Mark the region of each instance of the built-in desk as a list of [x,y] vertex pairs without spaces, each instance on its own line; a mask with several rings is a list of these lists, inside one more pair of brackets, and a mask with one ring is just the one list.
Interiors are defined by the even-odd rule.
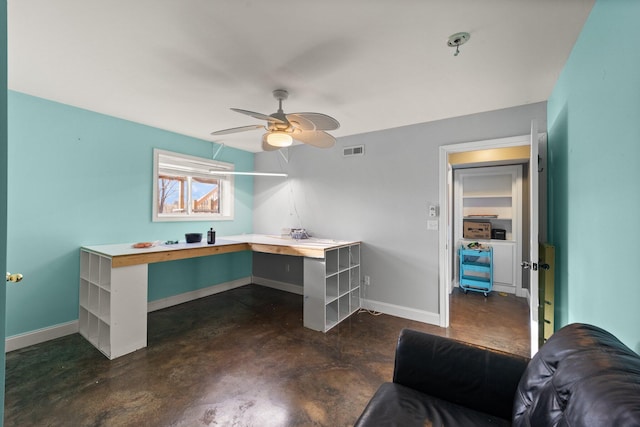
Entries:
[[286,237],[251,234],[247,235],[227,236],[217,239],[215,244],[197,243],[160,244],[147,248],[135,249],[131,243],[106,245],[84,246],[80,249],[79,332],[110,359],[116,358],[147,346],[148,264],[176,260],[251,250],[252,251],[304,257],[304,307],[304,326],[316,330],[325,332],[360,308],[360,243],[327,239],[310,239],[296,240]]

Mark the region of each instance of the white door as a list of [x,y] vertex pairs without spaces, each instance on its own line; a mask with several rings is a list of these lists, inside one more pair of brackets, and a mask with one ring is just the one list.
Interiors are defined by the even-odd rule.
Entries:
[[538,350],[538,308],[539,302],[538,285],[539,275],[538,271],[539,257],[539,213],[538,208],[539,204],[538,171],[538,125],[537,120],[533,120],[531,124],[530,147],[529,178],[530,194],[529,214],[530,219],[529,248],[528,261],[523,261],[522,266],[529,272],[530,280],[530,307],[531,355],[533,356]]

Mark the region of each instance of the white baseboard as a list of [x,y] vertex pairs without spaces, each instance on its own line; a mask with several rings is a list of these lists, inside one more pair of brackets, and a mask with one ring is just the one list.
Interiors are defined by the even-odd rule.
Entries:
[[372,300],[362,299],[361,302],[363,308],[374,311],[402,318],[421,322],[438,326],[440,325],[440,316],[436,313],[411,308]]
[[239,279],[214,285],[204,288],[184,293],[153,301],[149,302],[148,305],[147,312],[151,312],[166,308],[201,298],[216,294],[247,285],[251,283],[251,277],[247,276]]
[[515,286],[511,285],[505,285],[498,283],[494,282],[493,285],[493,289],[494,291],[506,293],[511,294],[516,294],[516,290]]
[[267,287],[300,295],[303,295],[303,286],[274,280],[255,276],[252,276],[252,283]]
[[[33,331],[5,338],[5,353],[58,338],[75,333],[79,332],[78,320],[69,322]],[[251,277],[247,276],[236,280],[181,294],[154,301],[148,303],[147,311],[151,312],[190,301],[243,286],[251,283]]]
[[79,332],[78,320],[68,322],[40,329],[26,333],[7,337],[5,343],[5,352],[8,352],[58,338],[75,333]]
[[[246,277],[173,296],[149,302],[147,311],[151,312],[244,286],[252,283],[296,294],[303,295],[303,286],[254,276]],[[78,320],[69,322],[6,338],[5,351],[8,352],[79,332]],[[361,299],[362,308],[371,310],[394,316],[435,325],[439,325],[439,314],[396,305],[377,301]]]

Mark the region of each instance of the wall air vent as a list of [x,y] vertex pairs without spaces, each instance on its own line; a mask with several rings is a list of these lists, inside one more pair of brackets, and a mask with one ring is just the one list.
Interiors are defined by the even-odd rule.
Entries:
[[343,155],[344,157],[351,156],[360,156],[364,155],[364,145],[359,145],[357,146],[344,147],[343,150]]

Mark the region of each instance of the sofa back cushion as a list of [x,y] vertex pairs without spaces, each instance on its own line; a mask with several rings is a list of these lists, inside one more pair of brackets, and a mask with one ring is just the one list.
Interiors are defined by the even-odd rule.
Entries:
[[640,357],[607,331],[594,326],[582,324],[571,324],[557,331],[541,348],[531,361],[520,381],[514,403],[513,426],[640,426]]
[[513,403],[519,381],[529,362],[527,358],[447,338],[411,330],[403,329],[397,343],[393,382],[405,386],[436,398],[511,421]]

